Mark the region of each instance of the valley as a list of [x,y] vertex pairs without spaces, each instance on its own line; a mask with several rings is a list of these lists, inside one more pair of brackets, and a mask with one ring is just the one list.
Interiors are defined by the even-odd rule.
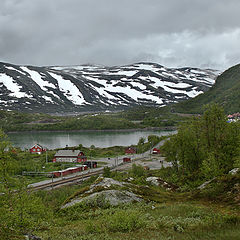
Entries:
[[[239,121],[227,121],[227,113],[239,111],[237,103],[227,110],[228,102],[216,104],[210,99],[221,99],[219,94],[222,83],[227,91],[238,89],[238,80],[228,82],[228,88],[226,83],[229,69],[216,79],[216,83],[209,83],[205,93],[199,91],[200,95],[191,99],[185,90],[181,89],[185,99],[175,103],[177,94],[171,96],[171,101],[165,100],[166,105],[153,103],[147,104],[129,104],[124,110],[114,106],[111,110],[105,106],[92,112],[83,112],[83,102],[68,102],[72,107],[65,112],[66,106],[63,102],[60,110],[51,102],[54,112],[48,106],[48,100],[41,106],[50,110],[48,114],[36,105],[23,109],[20,103],[26,96],[11,93],[2,85],[1,89],[7,93],[0,96],[10,96],[16,99],[13,105],[5,105],[0,112],[0,172],[1,176],[0,193],[0,209],[2,214],[0,218],[0,237],[7,240],[11,237],[16,239],[31,238],[59,240],[70,239],[160,239],[190,239],[238,239],[240,219],[239,210],[239,155],[239,139],[240,134]],[[51,71],[61,71],[61,74],[82,75],[89,79],[89,74],[97,79],[102,77],[107,69],[89,67],[51,67]],[[63,155],[58,162],[56,154],[61,151],[73,154],[80,152],[85,156],[76,162]],[[31,153],[28,148],[35,142],[45,145],[43,154]],[[108,84],[98,87],[109,93],[115,87],[119,90],[119,86],[114,86],[110,79]],[[24,77],[37,76],[32,67],[22,67],[21,71],[27,72]],[[117,68],[107,75],[119,73],[127,75],[130,70],[125,66],[125,70]],[[128,88],[130,82],[117,79],[119,85]],[[199,70],[183,68],[187,71],[199,75]],[[77,95],[67,94],[68,101],[76,99]],[[86,168],[88,163],[93,163],[98,168]],[[40,72],[42,81],[48,75]],[[61,84],[61,94],[66,94]],[[125,150],[134,149],[130,155]],[[55,74],[48,74],[57,80]],[[205,95],[207,100],[201,101]],[[159,65],[157,71],[160,75]],[[88,161],[81,162],[83,158]],[[229,104],[231,99],[228,94]],[[113,98],[119,98],[118,94]],[[14,139],[18,139],[18,144]],[[5,135],[4,130],[9,136]]]

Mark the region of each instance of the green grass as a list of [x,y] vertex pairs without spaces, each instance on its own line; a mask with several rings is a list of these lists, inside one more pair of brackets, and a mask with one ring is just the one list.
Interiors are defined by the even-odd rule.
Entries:
[[[133,169],[128,173],[113,173],[114,179],[126,179],[132,176],[136,185],[123,186],[123,189],[130,190],[139,195],[145,200],[145,202],[128,204],[115,207],[111,207],[107,204],[101,207],[94,204],[90,206],[80,204],[60,211],[60,207],[72,199],[85,194],[91,184],[97,181],[96,177],[92,177],[80,185],[67,186],[49,191],[40,191],[32,193],[41,200],[49,217],[47,224],[37,228],[33,233],[43,239],[51,240],[92,239],[143,239],[150,240],[154,239],[201,240],[209,239],[235,240],[239,239],[240,233],[240,212],[238,207],[234,208],[226,202],[223,204],[219,201],[214,202],[207,197],[207,193],[211,195],[213,189],[217,189],[214,194],[214,199],[217,199],[232,187],[238,181],[238,177],[220,177],[217,182],[207,188],[203,195],[196,194],[193,192],[175,192],[167,191],[159,186],[154,186],[146,185],[144,179],[148,173],[156,175],[158,171],[141,172],[141,176],[137,176],[139,172],[137,167],[134,173]],[[225,188],[221,190],[221,184],[224,184]]]
[[63,216],[55,219],[55,225],[44,231],[40,231],[36,234],[44,239],[60,240],[71,239],[188,239],[239,239],[240,229],[240,218],[233,214],[223,214],[218,210],[204,205],[185,202],[186,203],[168,203],[158,204],[154,203],[148,204],[137,204],[114,208],[90,210],[84,212],[78,211],[74,220],[67,219]]
[[[44,239],[58,240],[73,239],[132,239],[169,239],[199,240],[212,239],[231,239],[235,240],[239,239],[240,233],[240,213],[239,208],[233,208],[226,204],[224,205],[220,202],[213,202],[202,196],[192,194],[191,192],[186,193],[176,192],[169,192],[160,187],[154,186],[145,186],[140,181],[138,185],[125,187],[139,195],[145,200],[145,203],[137,203],[124,205],[117,207],[111,207],[108,205],[102,208],[97,206],[87,207],[83,204],[56,212],[55,215],[54,223],[46,229],[35,233]],[[94,179],[80,187],[75,192],[68,190],[69,196],[67,201],[82,194],[87,190],[89,185]],[[113,177],[116,179],[129,177],[128,173],[115,173]],[[225,182],[234,181],[230,179],[222,179]],[[58,198],[57,194],[52,196],[52,200]],[[60,199],[64,199],[59,191]],[[61,206],[60,201],[57,206]]]

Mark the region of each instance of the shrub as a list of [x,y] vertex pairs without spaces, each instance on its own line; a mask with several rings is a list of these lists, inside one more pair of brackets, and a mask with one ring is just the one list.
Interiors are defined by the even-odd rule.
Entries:
[[133,211],[129,210],[127,211],[123,210],[119,210],[111,216],[109,216],[106,222],[107,227],[108,231],[113,232],[130,232],[140,228],[144,226],[145,225],[144,220],[141,214],[137,211]]
[[145,172],[144,168],[140,165],[133,164],[132,166],[131,173],[134,177],[140,177],[145,176]]
[[103,176],[106,177],[111,177],[111,171],[109,167],[104,167],[103,172]]

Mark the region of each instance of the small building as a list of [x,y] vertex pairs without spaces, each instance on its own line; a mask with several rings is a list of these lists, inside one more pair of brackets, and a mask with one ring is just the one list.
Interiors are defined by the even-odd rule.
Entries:
[[30,153],[36,153],[40,154],[44,152],[46,152],[46,148],[42,147],[40,144],[36,144],[29,149]]
[[125,154],[136,154],[136,149],[137,148],[129,147],[125,149]]
[[87,165],[88,168],[97,168],[97,162],[95,161],[87,161],[83,164]]
[[124,157],[123,160],[124,164],[126,162],[131,162],[131,158],[127,157]]
[[152,154],[160,154],[160,149],[154,148],[153,147]]
[[232,122],[236,122],[240,120],[240,114],[238,111],[237,113],[233,113],[233,114],[227,116],[228,120],[227,122],[230,122],[228,123]]
[[79,150],[60,150],[54,155],[53,162],[85,162],[87,159],[83,152]]

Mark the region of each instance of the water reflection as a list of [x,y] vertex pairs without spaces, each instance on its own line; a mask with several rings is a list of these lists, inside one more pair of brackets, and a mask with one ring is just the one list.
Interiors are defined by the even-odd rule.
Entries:
[[76,146],[80,144],[86,147],[93,145],[97,147],[123,146],[128,146],[132,144],[136,144],[141,136],[146,138],[150,135],[156,135],[160,136],[174,134],[176,131],[86,131],[84,132],[37,132],[15,133],[8,133],[9,137],[14,146],[22,148],[22,149],[29,148],[36,143],[40,144],[47,147],[49,149],[53,149],[67,146]]

